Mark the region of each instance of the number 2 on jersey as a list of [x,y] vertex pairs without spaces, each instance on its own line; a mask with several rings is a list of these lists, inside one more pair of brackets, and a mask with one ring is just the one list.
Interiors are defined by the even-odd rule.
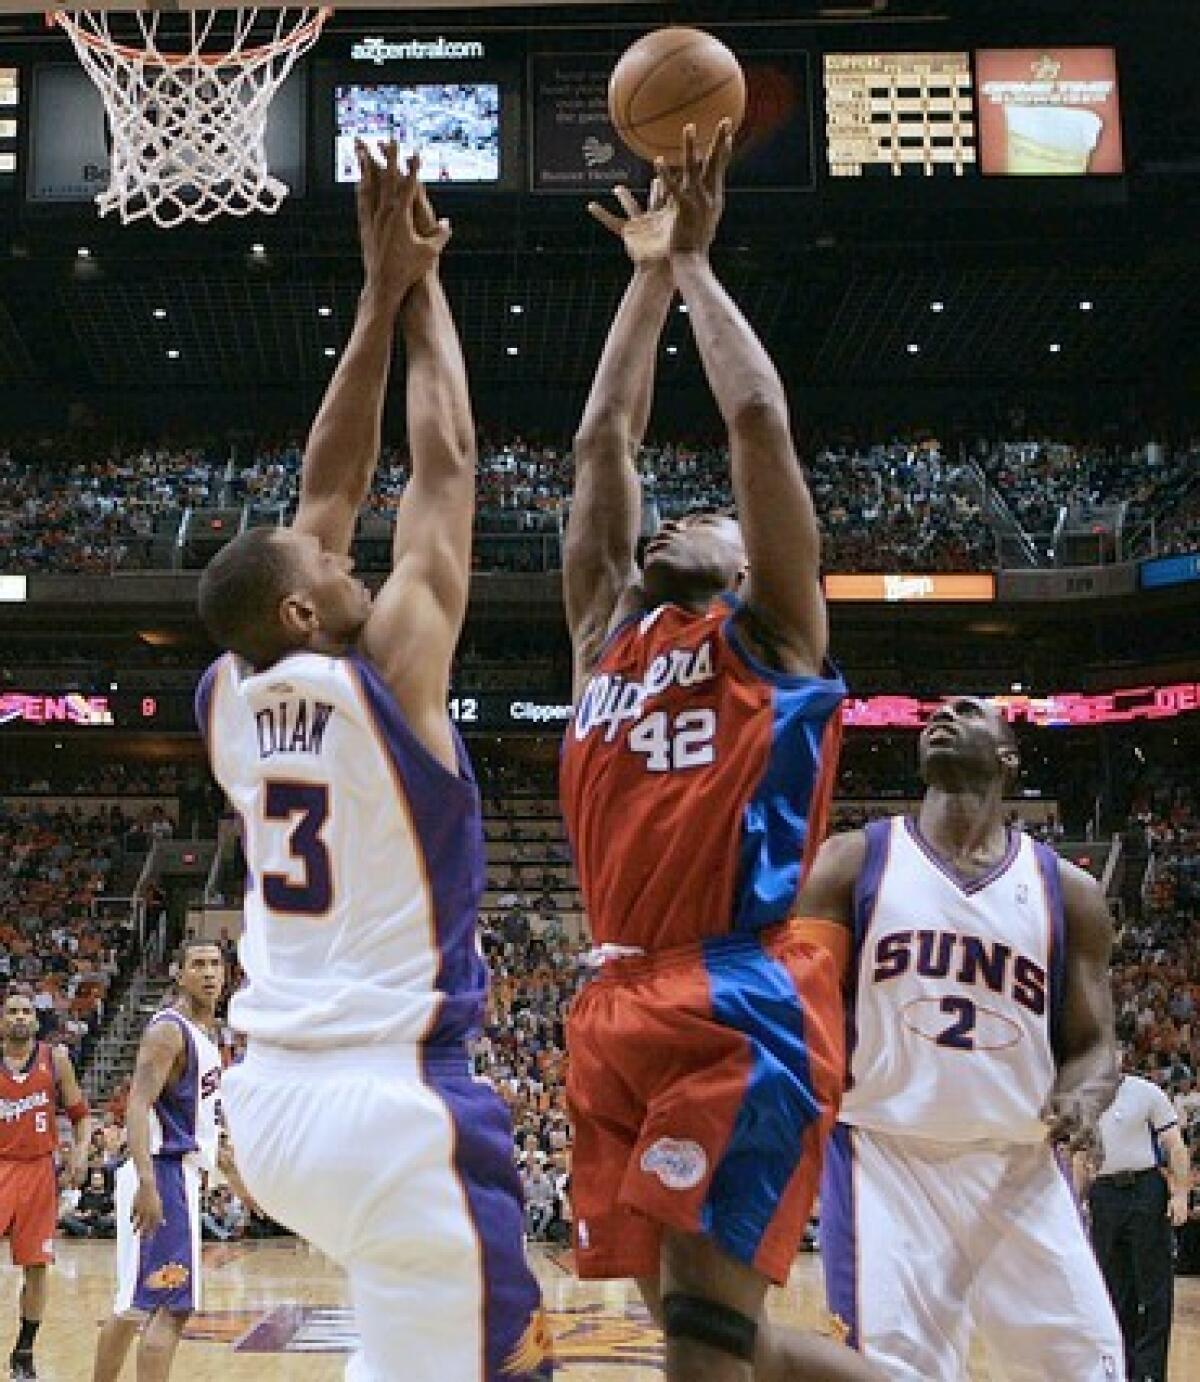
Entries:
[[964,997],[946,996],[941,1001],[940,1008],[943,1013],[954,1018],[950,1025],[937,1035],[936,1044],[956,1050],[971,1051],[975,1049],[974,1034],[977,1022],[977,1012],[975,1002]]
[[303,882],[294,882],[287,874],[263,872],[262,893],[264,902],[276,913],[318,917],[329,910],[333,897],[332,865],[327,847],[321,836],[329,815],[329,789],[327,784],[272,780],[265,783],[263,815],[267,821],[295,821],[288,840],[289,853],[303,865]]
[[716,712],[710,708],[682,711],[672,719],[665,711],[656,711],[642,719],[629,733],[628,744],[633,751],[645,757],[647,771],[659,773],[702,766],[715,760]]

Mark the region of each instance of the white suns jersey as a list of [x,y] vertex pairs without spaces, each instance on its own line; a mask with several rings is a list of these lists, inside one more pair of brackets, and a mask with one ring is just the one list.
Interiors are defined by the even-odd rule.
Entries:
[[210,1172],[216,1167],[219,1136],[219,1098],[222,1064],[219,1048],[206,1031],[174,1008],[166,1008],[155,1014],[149,1025],[171,1022],[177,1025],[183,1037],[185,1053],[184,1069],[175,1084],[165,1088],[150,1110],[150,1150],[153,1156],[179,1157]]
[[475,933],[484,880],[484,849],[479,794],[458,736],[459,773],[449,772],[416,740],[379,671],[362,655],[331,656],[300,651],[259,673],[230,653],[211,666],[197,692],[197,714],[215,776],[241,817],[247,871],[244,929],[239,951],[247,982],[229,1006],[231,1024],[254,1040],[303,1049],[381,1043],[460,1043],[481,1021],[487,975]]
[[930,849],[912,818],[896,817],[867,825],[867,857],[855,891],[854,924],[856,960],[848,1002],[849,1078],[840,1116],[844,1122],[875,1131],[951,1142],[998,1141],[1027,1144],[1044,1140],[1047,1130],[1038,1117],[1056,1078],[1055,1046],[1063,986],[1063,908],[1057,855],[1019,831],[1011,831],[1004,859],[978,879],[961,879]]

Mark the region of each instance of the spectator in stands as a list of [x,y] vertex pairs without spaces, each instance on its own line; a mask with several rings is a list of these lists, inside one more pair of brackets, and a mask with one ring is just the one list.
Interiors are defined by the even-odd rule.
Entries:
[[111,1186],[103,1168],[94,1168],[89,1171],[86,1183],[80,1191],[70,1212],[60,1215],[60,1225],[68,1236],[90,1238],[115,1238],[115,1208]]

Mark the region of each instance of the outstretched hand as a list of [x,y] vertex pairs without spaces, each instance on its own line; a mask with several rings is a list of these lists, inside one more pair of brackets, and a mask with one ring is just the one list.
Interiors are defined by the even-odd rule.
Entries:
[[691,123],[684,128],[680,167],[671,167],[661,157],[656,162],[656,171],[675,207],[670,253],[708,253],[725,205],[725,176],[733,151],[733,126],[729,119],[720,122],[706,155],[701,159],[696,150],[696,127]]
[[361,171],[357,192],[358,226],[368,290],[379,292],[393,309],[398,309],[412,287],[434,269],[451,234],[448,222],[437,220],[419,179],[420,161],[416,154],[407,160],[404,172],[398,166],[398,150],[394,140],[384,145],[384,161],[381,166],[363,141],[357,141],[355,148]]
[[625,214],[624,219],[595,202],[588,203],[588,211],[600,224],[623,241],[627,253],[635,266],[646,267],[666,263],[670,253],[677,209],[675,203],[669,199],[662,178],[654,178],[647,204],[644,209],[634,194],[624,185],[615,186],[613,193]]

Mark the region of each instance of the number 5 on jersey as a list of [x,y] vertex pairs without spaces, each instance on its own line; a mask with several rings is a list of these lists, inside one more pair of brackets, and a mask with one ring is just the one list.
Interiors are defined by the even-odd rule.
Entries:
[[645,757],[647,771],[659,773],[702,766],[715,761],[716,712],[709,707],[681,712],[673,718],[664,711],[652,712],[631,729],[627,741],[631,750]]
[[328,784],[270,780],[266,782],[262,813],[265,821],[294,821],[288,840],[289,854],[302,865],[303,879],[297,882],[292,873],[264,872],[262,876],[262,898],[275,913],[315,917],[328,913],[333,901],[333,880],[331,859],[321,833],[329,816],[329,789]]

